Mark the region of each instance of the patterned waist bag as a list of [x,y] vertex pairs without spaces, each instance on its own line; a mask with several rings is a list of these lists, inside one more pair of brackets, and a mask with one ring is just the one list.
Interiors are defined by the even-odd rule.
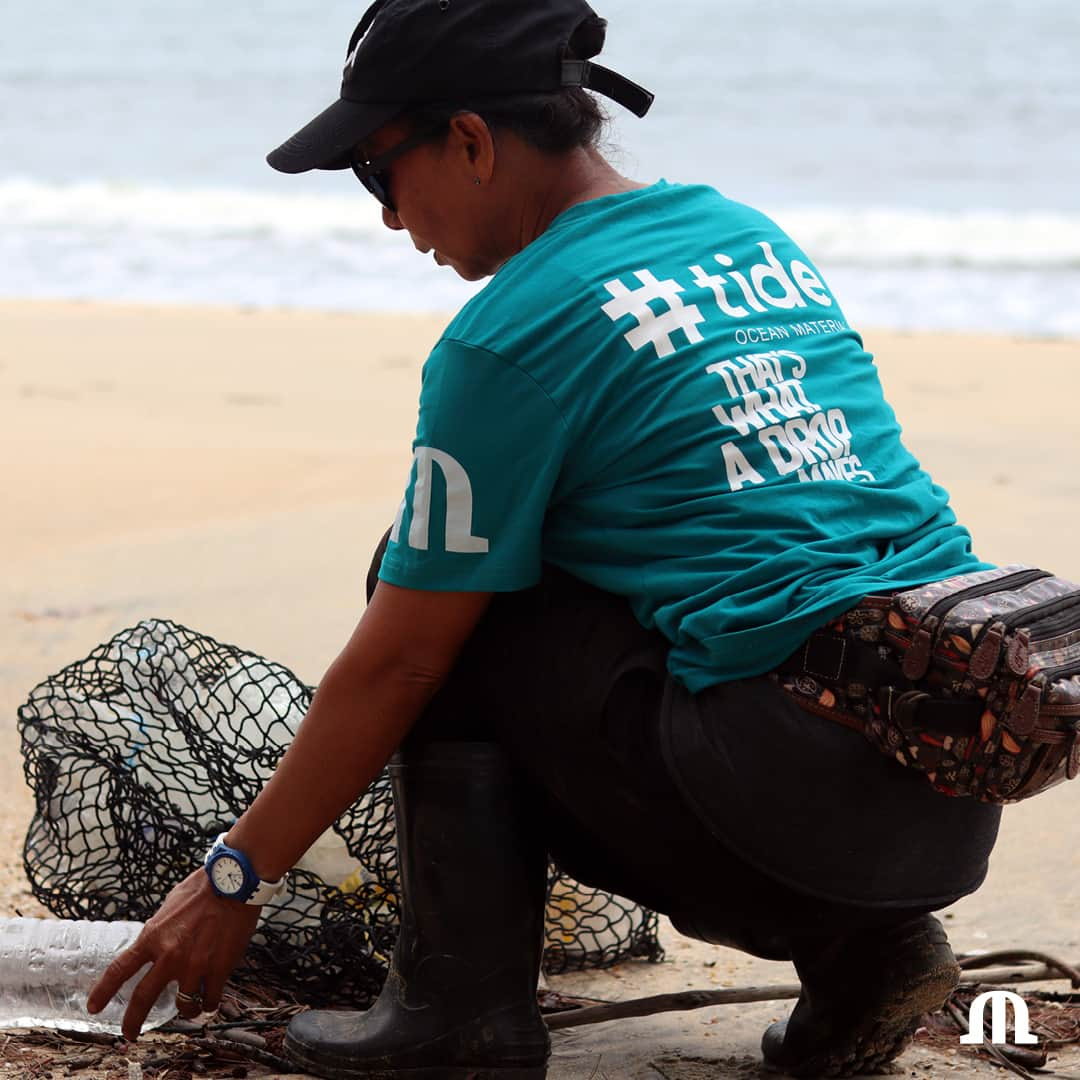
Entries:
[[905,765],[922,771],[936,789],[950,796],[972,796],[989,803],[1015,803],[1080,774],[1080,586],[1042,570],[1014,565],[959,576],[887,596],[869,596],[813,636],[771,676],[805,709],[862,731],[874,746]]

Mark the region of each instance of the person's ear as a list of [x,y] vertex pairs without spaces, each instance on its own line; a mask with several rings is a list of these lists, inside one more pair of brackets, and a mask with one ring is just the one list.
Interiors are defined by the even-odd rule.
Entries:
[[455,149],[456,165],[464,171],[468,182],[484,184],[492,180],[495,164],[495,145],[492,133],[485,121],[475,113],[462,112],[451,118],[449,144]]

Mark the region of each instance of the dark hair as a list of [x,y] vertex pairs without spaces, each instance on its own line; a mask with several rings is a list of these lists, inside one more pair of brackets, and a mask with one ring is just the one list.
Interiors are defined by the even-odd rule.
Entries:
[[594,148],[600,141],[608,119],[607,114],[593,96],[579,87],[571,87],[555,93],[470,102],[425,104],[411,109],[408,114],[416,129],[429,128],[433,132],[444,132],[453,116],[466,112],[478,114],[493,131],[503,130],[511,132],[536,149],[549,154],[560,154],[579,148]]
[[[417,130],[428,128],[434,132],[445,131],[452,117],[463,112],[476,113],[493,131],[504,130],[511,132],[536,149],[549,154],[561,154],[580,148],[596,148],[603,136],[610,117],[594,96],[580,87],[568,87],[556,92],[448,102],[424,103],[409,109],[408,116]],[[600,18],[589,18],[579,25],[569,41],[566,52],[566,59],[588,59],[599,53],[604,43],[606,23]]]

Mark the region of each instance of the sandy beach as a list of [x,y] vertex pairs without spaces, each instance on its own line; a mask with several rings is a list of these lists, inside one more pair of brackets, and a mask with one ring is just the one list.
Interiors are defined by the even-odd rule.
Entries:
[[[0,783],[0,915],[39,913],[21,873],[21,842],[34,805],[22,777],[15,712],[32,686],[122,628],[154,615],[169,618],[281,661],[315,684],[360,615],[370,551],[393,515],[407,476],[421,365],[446,320],[438,317],[142,307],[103,304],[0,302],[0,455],[7,481],[2,553]],[[1080,342],[868,331],[865,337],[913,451],[946,489],[984,559],[1038,565],[1080,581],[1080,422]],[[1080,787],[1080,782],[1008,810],[985,887],[946,914],[956,950],[1030,948],[1080,962]],[[688,1080],[720,1075],[756,1076],[760,1030],[788,1007],[764,1002],[574,1030],[556,1037],[551,1080],[595,1077]],[[792,982],[793,970],[680,938],[665,930],[669,962],[552,980],[557,989],[604,999],[699,987]],[[899,1062],[910,1076],[990,1074],[967,1054],[916,1044]],[[1059,1075],[1080,1075],[1080,1053],[1070,1050],[1049,1066]]]

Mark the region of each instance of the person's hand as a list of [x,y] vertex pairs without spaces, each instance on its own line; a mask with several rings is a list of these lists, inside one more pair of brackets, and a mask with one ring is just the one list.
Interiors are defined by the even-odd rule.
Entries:
[[145,925],[135,942],[112,961],[88,996],[87,1009],[92,1015],[105,1007],[124,983],[149,962],[153,967],[139,980],[123,1017],[122,1030],[126,1039],[135,1041],[150,1010],[169,981],[178,981],[177,1011],[187,1019],[218,1009],[225,981],[242,956],[257,923],[261,908],[216,896],[203,869],[198,868],[169,893],[158,912]]

